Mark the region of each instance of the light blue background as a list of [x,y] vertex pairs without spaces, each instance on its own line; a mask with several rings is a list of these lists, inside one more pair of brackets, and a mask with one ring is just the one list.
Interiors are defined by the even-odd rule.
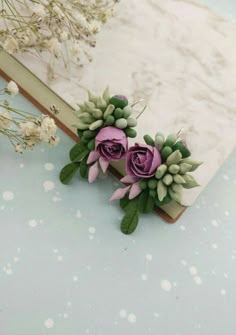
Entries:
[[[235,205],[236,173],[236,155],[235,151],[196,202],[175,225],[168,225],[152,214],[142,217],[137,231],[132,236],[125,236],[118,230],[122,212],[117,203],[109,204],[108,199],[118,185],[114,177],[100,178],[93,186],[77,178],[71,186],[63,186],[58,180],[58,173],[67,160],[72,141],[60,131],[61,143],[56,149],[49,149],[43,146],[36,148],[33,152],[17,155],[6,140],[1,137],[0,148],[1,163],[0,168],[1,181],[0,186],[0,335],[42,335],[46,334],[61,335],[118,335],[122,334],[129,335],[187,335],[191,334],[212,335],[236,335],[235,313],[236,303],[235,281],[236,277],[236,209]],[[209,1],[208,4],[216,5],[217,10],[221,10],[220,3],[225,13],[230,13],[235,6],[233,1]],[[28,110],[35,108],[19,96],[13,99],[14,104]],[[3,200],[6,190],[14,195],[14,199],[9,201]],[[44,184],[48,180],[53,189],[45,192]]]

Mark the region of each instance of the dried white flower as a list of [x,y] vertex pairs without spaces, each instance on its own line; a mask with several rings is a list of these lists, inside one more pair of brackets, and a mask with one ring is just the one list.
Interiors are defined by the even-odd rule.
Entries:
[[61,41],[67,41],[69,37],[68,32],[64,31],[60,33],[60,37]]
[[23,149],[24,149],[23,145],[18,143],[18,144],[15,145],[15,151],[18,153],[23,153]]
[[31,121],[22,121],[24,122],[20,122],[19,125],[20,130],[19,131],[20,135],[24,137],[29,137],[34,136],[38,137],[40,132],[40,128],[39,127],[35,122]]
[[46,15],[47,14],[45,10],[45,6],[44,6],[41,4],[36,4],[32,9],[32,11],[34,15],[43,19]]
[[60,43],[57,38],[53,38],[51,39],[47,42],[47,44],[49,49],[55,56],[59,56],[58,55],[61,49],[61,47]]
[[54,147],[58,145],[60,141],[60,138],[57,136],[53,136],[49,139],[49,143],[48,141],[50,147]]
[[4,41],[3,45],[3,49],[9,53],[10,54],[12,54],[16,52],[17,50],[18,52],[19,46],[18,41],[13,37],[9,37]]
[[19,93],[19,89],[17,85],[14,81],[10,81],[7,85],[6,90],[5,88],[6,93],[10,94],[8,95],[12,95],[14,96],[18,94]]
[[56,5],[54,5],[53,8],[54,13],[60,18],[58,19],[61,19],[65,17],[65,16],[60,7]]
[[6,129],[10,126],[12,118],[10,114],[7,111],[0,109],[0,130],[2,129]]

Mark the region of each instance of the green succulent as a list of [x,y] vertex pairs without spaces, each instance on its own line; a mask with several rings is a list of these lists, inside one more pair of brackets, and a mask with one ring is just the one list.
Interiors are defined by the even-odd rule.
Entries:
[[143,190],[147,188],[153,191],[155,185],[156,192],[155,201],[156,206],[160,206],[172,200],[174,200],[181,204],[183,189],[193,188],[199,186],[199,185],[193,176],[188,173],[194,171],[203,163],[189,158],[191,154],[189,150],[183,142],[184,141],[179,140],[177,135],[171,134],[165,139],[164,135],[160,133],[157,133],[154,139],[149,135],[145,135],[144,138],[146,144],[153,146],[160,152],[162,160],[162,164],[157,168],[154,179],[152,178],[146,181],[140,180],[140,188]]
[[79,105],[78,120],[76,125],[78,134],[83,144],[88,144],[89,148],[91,148],[91,139],[94,139],[101,128],[108,126],[114,126],[125,131],[127,137],[133,138],[136,137],[137,133],[135,129],[133,129],[137,124],[136,118],[132,117],[132,107],[128,103],[128,101],[126,97],[120,95],[116,95],[111,97],[109,92],[109,88],[107,87],[101,96],[95,96],[92,92],[88,91],[88,101],[84,102],[85,103]]

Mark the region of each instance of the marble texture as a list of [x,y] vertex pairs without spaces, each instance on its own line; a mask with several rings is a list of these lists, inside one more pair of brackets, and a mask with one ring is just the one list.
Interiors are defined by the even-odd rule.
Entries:
[[[50,87],[71,104],[84,99],[86,89],[90,88],[99,94],[108,83],[112,92],[125,94],[135,101],[143,97],[149,106],[139,119],[138,132],[138,141],[146,133],[155,134],[156,131],[175,132],[182,128],[185,128],[185,138],[192,152],[193,158],[202,160],[206,163],[195,173],[202,187],[185,192],[184,204],[190,206],[234,148],[236,141],[236,46],[234,42],[236,37],[236,28],[234,24],[215,13],[203,4],[192,0],[130,0],[121,2],[118,7],[116,16],[107,24],[99,36],[97,46],[93,53],[94,61],[80,69],[72,69],[68,72],[59,65],[56,69],[56,78],[48,83]],[[46,83],[47,79],[46,60],[40,60],[32,57],[18,56],[20,60]]]

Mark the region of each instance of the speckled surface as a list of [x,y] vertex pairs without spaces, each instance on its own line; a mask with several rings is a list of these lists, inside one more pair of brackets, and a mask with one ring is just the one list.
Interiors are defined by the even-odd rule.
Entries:
[[[92,185],[78,179],[70,186],[63,186],[58,180],[59,169],[67,162],[68,151],[73,143],[69,138],[60,131],[61,145],[52,150],[42,146],[22,156],[16,154],[5,140],[1,137],[0,195],[0,335],[42,335],[46,334],[63,335],[121,335],[142,335],[146,334],[185,335],[193,334],[208,335],[235,335],[235,313],[236,247],[235,243],[236,223],[235,195],[236,189],[236,151],[232,154],[205,191],[201,194],[194,206],[188,209],[180,220],[175,225],[168,225],[152,214],[142,217],[137,231],[132,236],[125,236],[119,230],[119,224],[122,214],[118,204],[107,202],[118,182],[112,177],[102,178]],[[13,103],[22,108],[35,109],[19,95]]]

